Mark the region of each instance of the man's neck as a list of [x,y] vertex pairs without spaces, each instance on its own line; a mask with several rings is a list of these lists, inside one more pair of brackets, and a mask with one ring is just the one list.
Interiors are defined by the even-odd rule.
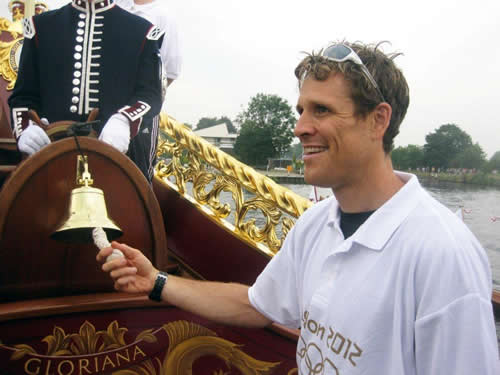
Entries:
[[354,178],[352,184],[333,189],[334,194],[342,210],[347,213],[353,213],[371,211],[378,209],[380,207],[393,196],[403,187],[404,183],[394,172],[390,155],[385,157],[383,162],[373,166],[363,173]]
[[154,1],[152,0],[134,0],[134,3],[137,5],[142,5],[146,4],[151,3]]

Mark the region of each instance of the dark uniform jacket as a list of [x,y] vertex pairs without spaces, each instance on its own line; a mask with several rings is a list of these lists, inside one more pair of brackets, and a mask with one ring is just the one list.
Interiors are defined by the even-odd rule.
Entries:
[[119,111],[128,117],[131,123],[131,138],[143,127],[151,126],[153,119],[161,110],[161,64],[158,49],[159,30],[144,19],[130,13],[115,5],[112,0],[74,0],[67,5],[55,10],[43,13],[25,21],[25,37],[21,55],[17,81],[9,102],[12,111],[14,132],[17,138],[28,124],[26,111],[31,108],[51,122],[63,120],[85,121],[93,108],[99,108],[100,131],[110,116]]

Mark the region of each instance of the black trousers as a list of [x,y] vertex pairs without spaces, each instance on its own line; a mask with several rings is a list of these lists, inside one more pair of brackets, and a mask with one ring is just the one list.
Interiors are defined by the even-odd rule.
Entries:
[[154,173],[154,166],[156,162],[156,153],[158,140],[159,116],[155,116],[152,122],[148,124],[143,123],[137,135],[131,140],[127,154],[133,162],[134,162],[144,175],[150,184],[151,184]]

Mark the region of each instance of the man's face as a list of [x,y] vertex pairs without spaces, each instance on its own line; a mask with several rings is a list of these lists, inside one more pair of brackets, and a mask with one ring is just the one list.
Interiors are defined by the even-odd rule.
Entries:
[[351,88],[340,73],[332,73],[326,81],[319,81],[311,77],[306,78],[302,85],[297,105],[297,110],[300,116],[295,128],[294,133],[301,141],[304,151],[305,181],[310,184],[325,187],[331,187],[335,190],[344,188],[360,182],[372,159],[376,145],[370,130],[371,114],[364,118],[355,116],[355,105],[351,98]]

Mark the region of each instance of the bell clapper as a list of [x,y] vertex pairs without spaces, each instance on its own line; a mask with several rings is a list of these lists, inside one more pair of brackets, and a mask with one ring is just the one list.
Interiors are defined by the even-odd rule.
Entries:
[[[111,247],[111,245],[108,240],[105,232],[101,227],[97,227],[92,230],[92,234],[94,242],[95,245],[101,250],[107,247]],[[113,252],[106,258],[106,262],[108,262],[115,259],[120,257],[124,257],[124,255],[121,251],[117,249],[113,249]]]

